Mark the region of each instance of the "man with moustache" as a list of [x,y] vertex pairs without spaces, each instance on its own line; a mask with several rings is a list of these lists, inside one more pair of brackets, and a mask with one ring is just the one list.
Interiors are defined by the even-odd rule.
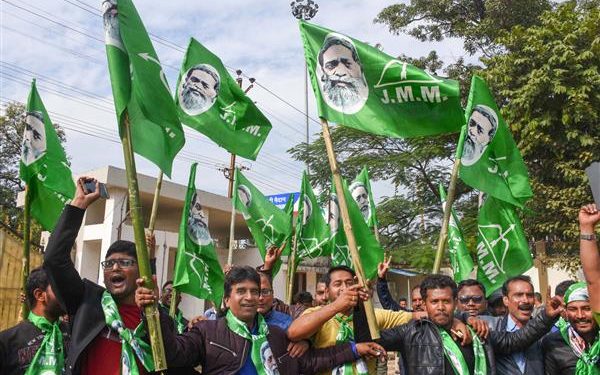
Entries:
[[566,324],[560,327],[560,331],[551,333],[543,339],[542,344],[544,355],[545,370],[547,375],[600,374],[600,339],[598,325],[593,318],[587,285],[583,281],[570,286],[564,296],[564,302],[566,306]]
[[[152,370],[150,348],[137,335],[136,329],[141,322],[141,310],[135,304],[136,279],[139,275],[134,242],[120,240],[113,243],[108,249],[104,260],[101,264],[104,274],[105,288],[89,280],[81,278],[72,261],[70,255],[87,207],[100,197],[98,181],[84,176],[77,181],[75,197],[65,208],[51,236],[45,253],[43,266],[47,273],[50,283],[58,301],[72,318],[72,329],[68,355],[65,365],[65,374],[116,375],[129,372],[143,374]],[[84,182],[93,181],[96,185],[94,192],[85,191]]]
[[62,374],[64,367],[65,357],[70,335],[68,325],[58,319],[64,312],[57,300],[50,285],[45,271],[41,267],[31,270],[26,283],[26,300],[30,310],[28,317],[15,326],[4,331],[0,332],[0,374],[7,375],[38,374]]
[[[457,293],[456,283],[449,277],[444,275],[431,275],[421,282],[421,292],[428,317],[413,321],[408,324],[391,329],[381,331],[381,339],[377,340],[386,350],[400,352],[404,360],[404,366],[407,375],[417,375],[498,374],[495,362],[496,357],[503,354],[508,355],[515,350],[521,350],[542,337],[550,328],[562,310],[560,299],[548,299],[546,309],[523,329],[515,332],[499,331],[488,331],[485,343],[472,333],[473,343],[460,345],[454,341],[452,329]],[[469,322],[476,325],[478,331],[483,330],[485,338],[487,324],[469,317]],[[357,330],[365,330],[364,314],[357,314]]]
[[327,304],[328,300],[326,292],[326,288],[325,279],[324,277],[321,277],[317,283],[316,286],[315,291],[314,306],[323,306]]
[[[509,279],[502,285],[503,302],[509,312],[505,316],[498,318],[493,325],[492,330],[503,332],[514,332],[520,330],[528,324],[532,317],[534,308],[534,289],[529,276],[521,275]],[[508,354],[501,354],[496,357],[497,370],[497,374],[502,375],[524,374],[533,375],[544,375],[543,355],[541,347],[541,341],[537,341],[524,350]]]
[[220,78],[218,72],[211,65],[205,64],[200,64],[193,67],[186,72],[185,76],[182,77],[178,95],[179,105],[185,113],[191,116],[199,115],[211,108],[219,94],[220,88]]

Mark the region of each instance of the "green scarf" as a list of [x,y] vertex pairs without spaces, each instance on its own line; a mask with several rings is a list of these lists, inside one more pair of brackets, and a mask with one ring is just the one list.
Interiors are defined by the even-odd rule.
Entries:
[[[336,337],[336,344],[340,344],[347,343],[354,340],[354,335],[352,323],[353,319],[353,315],[347,316],[338,313],[334,318],[340,325],[338,333]],[[368,374],[368,369],[366,363],[362,358],[354,362],[348,362],[341,366],[336,367],[332,370],[332,374],[339,375],[349,375],[354,373],[353,368],[353,364],[356,363],[356,373],[360,375]]]
[[600,331],[591,347],[587,350],[585,342],[570,324],[567,325],[560,327],[560,333],[564,340],[578,358],[575,373],[577,375],[596,375],[600,374],[600,370],[598,366],[598,362],[600,359]]
[[[444,350],[444,354],[452,366],[455,374],[458,375],[469,375],[469,370],[466,362],[459,347],[448,333],[443,329],[438,327],[438,330],[442,338],[442,342]],[[474,369],[474,375],[486,375],[486,361],[485,352],[481,341],[469,326],[469,329],[473,338],[473,348],[475,360]]]
[[[177,331],[180,335],[181,334],[183,333],[186,327],[186,325],[184,322],[184,318],[181,310],[177,309],[174,319],[176,326]],[[168,310],[170,309],[170,307],[161,303],[159,303],[162,307]]]
[[51,374],[62,374],[64,365],[64,358],[63,337],[60,328],[60,322],[51,323],[45,318],[30,312],[27,319],[36,327],[41,330],[44,335],[43,340],[32,361],[26,371],[24,375]]
[[246,324],[233,315],[232,311],[228,309],[226,316],[226,320],[228,328],[238,335],[251,342],[251,359],[258,374],[261,375],[279,375],[279,373],[275,359],[267,341],[268,327],[264,319],[261,314],[257,314],[258,330],[258,334],[252,334],[250,330]]
[[120,336],[122,345],[121,360],[121,374],[126,374],[139,375],[139,370],[134,356],[134,352],[147,371],[154,371],[154,365],[150,346],[141,339],[146,334],[142,322],[132,331],[124,326],[119,313],[118,308],[114,300],[108,291],[104,291],[102,296],[101,303],[105,317],[105,321],[108,327],[116,331]]

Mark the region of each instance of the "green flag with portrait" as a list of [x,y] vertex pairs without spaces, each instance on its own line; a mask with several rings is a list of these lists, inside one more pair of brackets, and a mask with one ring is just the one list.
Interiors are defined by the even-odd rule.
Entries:
[[[452,207],[448,230],[448,249],[449,257],[454,276],[454,280],[457,282],[470,278],[470,274],[474,268],[474,264],[463,237],[463,233],[460,227],[458,218],[454,209]],[[444,211],[446,203],[446,193],[441,183],[439,185],[439,190],[442,208]]]
[[491,93],[485,82],[481,77],[473,76],[466,110],[467,128],[460,168],[460,177],[468,185],[483,192],[503,201],[522,208],[526,200],[533,196],[529,181],[527,169],[510,131],[503,119]]
[[195,185],[197,162],[191,166],[186,197],[179,230],[178,247],[173,280],[173,286],[180,292],[189,294],[201,299],[207,299],[213,301],[216,306],[220,304],[224,293],[224,274],[216,253],[214,243],[209,232],[208,221],[208,215],[203,210]]
[[221,147],[232,153],[248,159],[255,160],[272,127],[270,122],[244,92],[230,75],[220,59],[196,40],[191,38],[180,72],[175,100],[180,118],[184,124],[205,135]]
[[369,133],[383,136],[404,138],[435,135],[459,131],[464,121],[460,100],[459,85],[457,81],[437,77],[406,62],[386,54],[375,47],[322,27],[300,20],[300,28],[306,60],[317,105],[319,116],[333,122]]
[[369,175],[366,167],[363,167],[360,173],[350,185],[349,190],[354,200],[357,204],[370,229],[373,229],[378,226],[378,222],[376,212],[376,206],[373,198]]
[[[236,168],[235,175],[234,190],[232,198],[236,209],[241,212],[251,233],[255,243],[259,250],[262,258],[264,261],[266,252],[271,246],[275,246],[279,247],[285,243],[287,243],[286,247],[283,252],[283,255],[288,255],[290,248],[289,244],[292,231],[290,213],[280,209],[270,201]],[[273,271],[274,276],[281,266],[281,260],[279,260],[276,265]]]
[[59,138],[36,88],[36,82],[33,80],[26,108],[25,127],[22,142],[21,156],[19,168],[19,177],[26,185],[31,215],[45,230],[52,231],[65,205],[74,197],[75,187],[65,151],[63,149]]
[[303,175],[298,207],[298,214],[296,226],[297,256],[296,260],[299,262],[304,259],[310,259],[318,257],[330,255],[330,230],[321,210],[316,196],[311,186],[306,171]]
[[105,41],[111,84],[120,133],[122,138],[124,121],[129,121],[131,132],[131,140],[134,152],[146,158],[158,166],[167,176],[171,176],[173,160],[185,143],[184,135],[166,78],[157,55],[136,9],[131,0],[104,0],[102,6]]
[[[357,245],[361,263],[367,279],[373,279],[377,274],[377,268],[379,263],[383,261],[384,256],[384,252],[381,246],[376,239],[374,234],[368,226],[360,209],[352,197],[348,188],[347,183],[343,180],[345,199],[347,203],[350,221]],[[343,265],[353,268],[352,259],[342,221],[338,197],[333,183],[332,185],[332,191],[327,205],[328,223],[330,230],[331,242],[330,242],[332,266]]]
[[478,266],[477,279],[485,286],[487,296],[500,287],[509,278],[522,274],[532,267],[533,261],[528,242],[521,223],[514,206],[492,196],[487,196],[479,210],[478,223],[477,262]]

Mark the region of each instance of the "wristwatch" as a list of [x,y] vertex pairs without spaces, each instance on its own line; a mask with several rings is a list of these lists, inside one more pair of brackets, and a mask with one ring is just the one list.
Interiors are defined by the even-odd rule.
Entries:
[[580,234],[580,239],[583,240],[591,241],[595,241],[597,238],[595,234]]

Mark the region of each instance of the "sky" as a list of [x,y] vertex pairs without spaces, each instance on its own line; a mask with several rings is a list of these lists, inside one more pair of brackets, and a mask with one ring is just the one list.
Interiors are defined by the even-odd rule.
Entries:
[[[304,75],[304,58],[297,21],[291,14],[290,1],[229,1],[137,0],[135,4],[155,47],[172,90],[190,37],[194,37],[219,57],[228,68],[243,70],[245,89],[249,84],[247,77],[255,77],[257,84],[248,93],[271,122],[273,128],[256,162],[238,158],[238,164],[250,168],[245,174],[267,195],[299,191],[303,164],[293,160],[286,151],[306,139]],[[53,122],[60,124],[67,131],[66,151],[72,161],[72,170],[75,175],[108,165],[124,168],[122,149],[117,137],[117,127],[107,66],[99,1],[79,0],[1,0],[0,5],[0,111],[11,101],[26,102],[32,78],[36,78],[38,90]],[[448,39],[438,43],[422,43],[408,35],[392,35],[385,25],[372,22],[380,10],[398,1],[374,0],[317,1],[320,9],[312,22],[372,44],[380,43],[387,54],[420,57],[435,49],[442,60],[450,64],[465,54],[460,40]],[[227,181],[220,170],[229,166],[229,154],[200,133],[186,129],[186,146],[175,160],[171,181],[186,185],[192,160],[199,163],[196,184],[197,188],[223,195],[227,194]],[[317,121],[314,95],[309,85],[309,135],[312,140],[319,136],[320,126]],[[136,158],[137,172],[155,177],[159,169],[141,156]],[[394,194],[394,186],[385,180],[373,184],[375,199]]]

